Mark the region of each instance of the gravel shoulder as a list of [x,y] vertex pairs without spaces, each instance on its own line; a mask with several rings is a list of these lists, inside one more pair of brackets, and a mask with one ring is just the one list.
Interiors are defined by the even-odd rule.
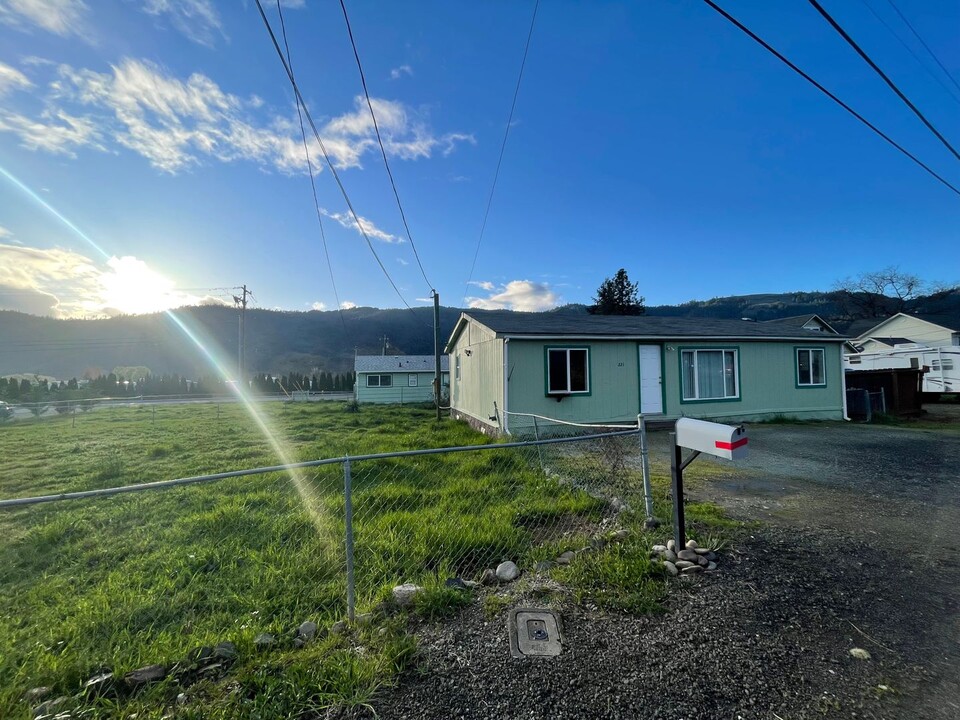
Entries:
[[[957,471],[960,432],[832,425],[751,427],[751,459],[741,466],[705,465],[688,487],[688,500],[708,499],[723,504],[734,517],[764,521],[725,550],[718,572],[678,585],[664,613],[639,617],[600,612],[553,591],[546,602],[537,594],[538,578],[528,575],[521,582],[530,594],[514,599],[510,606],[555,607],[561,614],[566,644],[559,658],[511,658],[504,610],[489,618],[478,601],[453,620],[414,627],[423,649],[419,666],[374,703],[380,718],[783,718],[960,718],[960,691],[956,669],[960,660],[960,547],[960,484]],[[651,433],[652,453],[664,456],[667,433]],[[868,650],[872,658],[858,661],[849,652],[854,646]]]

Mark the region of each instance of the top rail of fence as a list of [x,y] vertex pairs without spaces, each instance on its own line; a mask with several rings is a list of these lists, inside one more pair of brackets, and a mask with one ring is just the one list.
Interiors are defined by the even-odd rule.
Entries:
[[536,441],[524,441],[448,447],[346,456],[270,466],[246,469],[109,488],[0,500],[0,509],[63,501],[107,496],[212,482],[226,479],[338,464],[384,459],[464,452],[477,452],[529,446],[580,442],[596,439],[635,435],[639,432],[638,427],[626,430],[574,437],[544,439]]

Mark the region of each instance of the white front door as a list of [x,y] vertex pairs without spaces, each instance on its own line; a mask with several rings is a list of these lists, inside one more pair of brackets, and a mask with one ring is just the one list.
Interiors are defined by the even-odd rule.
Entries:
[[640,413],[645,414],[663,414],[661,346],[657,345],[639,345],[640,403]]

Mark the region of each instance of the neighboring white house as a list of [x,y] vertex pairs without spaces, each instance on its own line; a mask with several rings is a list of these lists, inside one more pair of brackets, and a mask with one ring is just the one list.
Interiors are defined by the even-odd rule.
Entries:
[[[355,397],[359,403],[384,403],[403,404],[433,402],[433,383],[435,376],[435,356],[377,355],[355,357],[355,370],[356,374]],[[444,395],[449,385],[449,357],[441,354],[441,375]]]
[[850,342],[855,351],[844,354],[845,369],[856,370],[908,368],[925,369],[922,391],[933,393],[960,392],[960,319],[940,316],[916,316],[898,313],[864,332]]

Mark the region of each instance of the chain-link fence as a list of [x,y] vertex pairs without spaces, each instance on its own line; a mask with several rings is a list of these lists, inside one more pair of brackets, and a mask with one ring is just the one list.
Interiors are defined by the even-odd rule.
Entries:
[[255,647],[266,637],[286,637],[306,620],[324,624],[368,610],[387,597],[396,584],[443,585],[449,578],[476,579],[505,559],[527,568],[613,528],[622,512],[643,508],[644,488],[625,468],[625,457],[639,453],[639,429],[568,428],[566,437],[544,437],[538,440],[336,458],[121,487],[0,501],[0,529],[8,543],[0,578],[0,675],[11,678],[11,692],[22,693],[27,684],[81,682],[99,667],[132,669],[150,663],[172,664],[198,646],[213,646],[224,640]]

